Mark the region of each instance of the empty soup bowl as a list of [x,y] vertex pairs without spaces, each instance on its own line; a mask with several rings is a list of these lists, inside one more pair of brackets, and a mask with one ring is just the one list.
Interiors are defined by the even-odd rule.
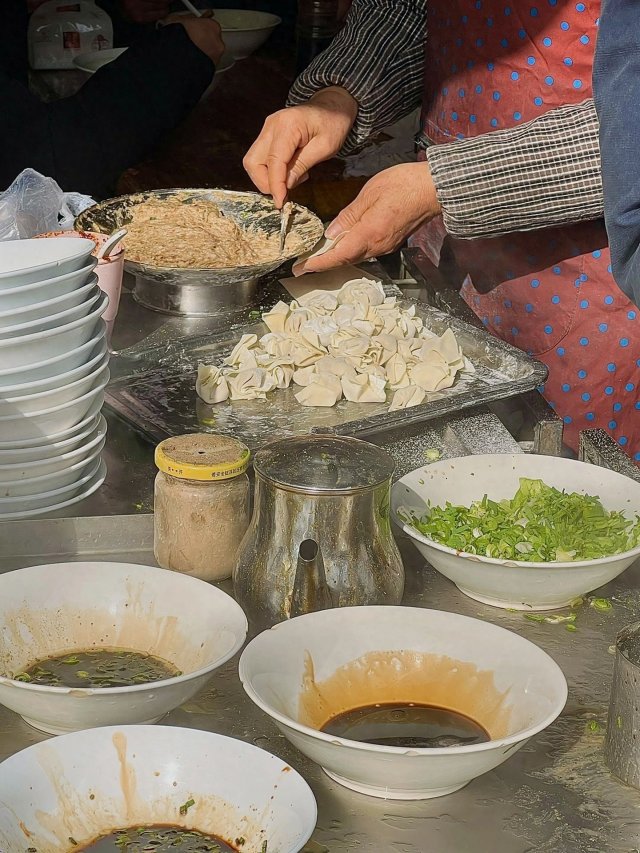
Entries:
[[[567,683],[558,665],[537,646],[508,630],[472,618],[423,608],[379,606],[327,610],[295,618],[260,634],[247,646],[240,660],[240,678],[251,700],[272,718],[287,739],[341,785],[375,797],[407,800],[437,797],[458,790],[473,779],[503,763],[561,713],[567,697]],[[381,711],[387,712],[395,726],[392,739],[384,736],[374,717]],[[415,719],[429,720],[429,726],[415,724]],[[370,715],[362,724],[362,711]]]
[[[229,845],[219,849],[257,853],[298,853],[312,834],[316,821],[316,802],[308,785],[294,770],[278,758],[250,744],[209,732],[176,727],[125,726],[94,729],[70,734],[29,747],[0,763],[0,848],[3,853],[25,853],[27,847],[42,853],[70,853],[115,830],[159,826],[215,836]],[[215,850],[211,846],[192,846],[190,850]],[[153,844],[135,849],[154,850]]]
[[[158,568],[124,563],[77,562],[25,568],[0,575],[0,703],[16,712],[36,728],[56,734],[103,725],[154,722],[193,696],[207,683],[217,669],[243,646],[248,624],[240,606],[220,589],[191,577]],[[117,653],[116,658],[142,666],[141,657],[150,656],[166,674],[156,680],[136,682],[145,672],[135,672],[127,686],[83,687],[88,666],[105,667],[100,662],[105,652]],[[37,664],[45,671],[59,676],[41,679],[32,668]],[[57,665],[42,662],[61,658],[70,662]],[[111,680],[112,661],[105,670],[105,680]]]

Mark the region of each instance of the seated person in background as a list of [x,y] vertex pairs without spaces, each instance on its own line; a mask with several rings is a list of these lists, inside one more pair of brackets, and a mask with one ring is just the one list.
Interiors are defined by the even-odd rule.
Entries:
[[[27,74],[27,6],[25,0],[1,0],[0,5],[0,112],[3,122],[3,137],[0,149],[0,188],[6,188],[24,168],[30,167],[55,179],[63,189],[103,198],[113,193],[117,179],[123,171],[138,162],[160,142],[163,136],[178,125],[195,105],[210,83],[224,48],[219,25],[212,19],[187,17],[142,34],[119,59],[100,70],[72,97],[45,104],[29,92]],[[141,5],[156,4],[160,0],[129,0]]]
[[640,140],[638,136],[640,117],[640,7],[637,0],[603,0],[593,77],[595,103],[599,118],[604,200],[604,213],[612,260],[613,273],[620,290],[640,306],[640,172],[637,167],[640,157]]

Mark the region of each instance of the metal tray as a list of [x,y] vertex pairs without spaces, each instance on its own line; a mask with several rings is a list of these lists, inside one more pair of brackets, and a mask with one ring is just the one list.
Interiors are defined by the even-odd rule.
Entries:
[[546,367],[513,347],[466,323],[443,313],[423,303],[401,298],[399,302],[405,309],[413,304],[429,330],[441,335],[448,327],[454,331],[465,355],[473,366],[475,372],[463,373],[452,388],[440,393],[439,398],[407,410],[389,413],[390,393],[386,404],[365,404],[342,401],[332,408],[307,408],[296,402],[293,388],[272,392],[266,401],[240,401],[209,406],[197,397],[195,390],[196,369],[199,362],[216,363],[226,356],[244,333],[264,334],[268,329],[261,323],[239,327],[214,335],[188,339],[154,354],[146,353],[143,366],[134,374],[114,379],[107,390],[106,403],[155,442],[170,436],[197,431],[231,433],[254,450],[270,441],[321,430],[352,436],[379,433],[459,412],[467,408],[531,391],[546,379]]

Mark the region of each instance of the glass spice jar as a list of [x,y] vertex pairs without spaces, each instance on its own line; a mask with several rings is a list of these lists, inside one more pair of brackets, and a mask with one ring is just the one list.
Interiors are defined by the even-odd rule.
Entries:
[[213,434],[189,434],[168,439],[160,443],[155,449],[155,461],[159,471],[156,477],[154,495],[154,555],[160,567],[182,572],[206,581],[219,581],[230,577],[235,564],[237,551],[249,524],[249,480],[246,473],[251,453],[242,442],[228,436]]

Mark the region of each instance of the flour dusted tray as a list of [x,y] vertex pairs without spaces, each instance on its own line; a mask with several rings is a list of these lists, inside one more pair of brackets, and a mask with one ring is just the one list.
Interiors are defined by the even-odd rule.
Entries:
[[530,391],[545,381],[547,368],[517,349],[462,321],[447,315],[423,303],[401,298],[398,303],[404,308],[414,305],[426,328],[440,336],[448,327],[453,330],[465,355],[476,370],[462,375],[453,387],[439,393],[438,398],[406,410],[388,412],[391,391],[386,404],[339,402],[334,408],[310,408],[300,405],[295,399],[296,387],[271,392],[266,401],[238,401],[209,406],[198,397],[194,388],[198,362],[219,363],[245,333],[265,334],[268,330],[262,322],[243,326],[214,335],[183,339],[167,346],[144,351],[138,358],[121,364],[120,374],[107,389],[107,404],[154,442],[187,432],[206,431],[232,434],[254,450],[271,441],[318,430],[354,436],[384,432],[402,425],[415,424]]

